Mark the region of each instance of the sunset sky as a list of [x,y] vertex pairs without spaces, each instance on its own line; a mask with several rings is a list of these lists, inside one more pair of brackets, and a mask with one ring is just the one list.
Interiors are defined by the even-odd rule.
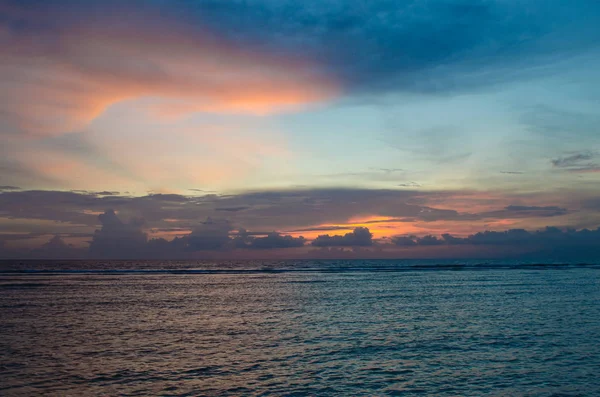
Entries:
[[555,247],[583,250],[600,245],[600,130],[600,3],[596,0],[517,0],[297,1],[280,0],[62,1],[0,1],[0,257],[146,257],[304,257],[357,256],[408,257],[505,255]]

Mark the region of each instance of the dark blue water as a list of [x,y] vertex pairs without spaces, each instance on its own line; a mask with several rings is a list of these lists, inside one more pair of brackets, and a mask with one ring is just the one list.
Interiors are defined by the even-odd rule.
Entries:
[[365,261],[327,262],[188,263],[184,262],[5,262],[0,265],[0,395],[78,395],[233,395],[311,395],[564,396],[599,396],[600,386],[600,269],[596,266],[505,263],[448,262],[439,266],[434,262]]

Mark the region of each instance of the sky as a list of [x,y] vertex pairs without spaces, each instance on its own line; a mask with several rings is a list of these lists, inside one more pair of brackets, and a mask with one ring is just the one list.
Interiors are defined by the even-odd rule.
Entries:
[[600,239],[600,4],[595,0],[402,0],[304,0],[169,0],[128,1],[0,0],[0,257],[98,258],[147,257],[251,258],[360,257],[493,257],[536,255],[598,254]]

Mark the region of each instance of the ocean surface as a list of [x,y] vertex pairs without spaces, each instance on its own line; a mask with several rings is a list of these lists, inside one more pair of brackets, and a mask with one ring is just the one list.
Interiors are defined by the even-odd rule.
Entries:
[[139,396],[143,395],[196,396],[384,396],[388,395],[483,396],[600,396],[600,266],[498,262],[382,261],[229,262],[11,262],[0,262],[0,395],[5,396]]

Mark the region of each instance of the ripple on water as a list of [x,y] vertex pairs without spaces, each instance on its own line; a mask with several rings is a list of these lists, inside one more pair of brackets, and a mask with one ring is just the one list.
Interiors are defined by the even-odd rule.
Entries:
[[342,273],[330,270],[341,265],[331,265],[328,272],[277,272],[266,274],[162,274],[12,274],[0,277],[0,352],[0,395],[274,395],[327,395],[548,396],[600,395],[600,382],[597,375],[600,364],[600,293],[598,271],[594,268],[532,270],[520,268],[472,271],[351,272],[346,264]]

